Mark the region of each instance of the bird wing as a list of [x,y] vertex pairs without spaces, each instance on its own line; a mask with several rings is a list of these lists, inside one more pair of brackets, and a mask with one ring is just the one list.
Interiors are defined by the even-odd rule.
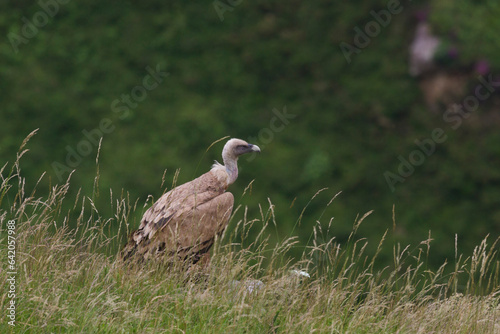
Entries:
[[[205,243],[210,247],[214,237],[220,231],[220,223],[225,227],[231,213],[234,201],[232,194],[224,192],[226,185],[220,182],[217,174],[210,171],[192,181],[177,187],[166,193],[144,214],[139,228],[132,236],[133,243],[142,248],[141,253],[148,253],[153,247],[158,251],[164,251],[171,252],[190,249],[196,244],[198,248],[192,250],[195,251]],[[153,243],[153,237],[158,234]]]
[[176,254],[181,258],[192,257],[193,262],[197,262],[201,256],[209,250],[213,243],[216,236],[222,234],[228,223],[233,208],[234,198],[231,193],[226,192],[218,196],[173,219],[159,232],[152,243],[149,253],[163,252],[171,255]]

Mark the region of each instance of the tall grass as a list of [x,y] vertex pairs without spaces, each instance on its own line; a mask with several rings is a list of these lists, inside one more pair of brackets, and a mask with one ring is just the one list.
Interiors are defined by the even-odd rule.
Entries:
[[[6,316],[10,300],[5,293],[1,299],[2,320],[0,332],[41,333],[330,333],[500,333],[499,278],[498,243],[485,238],[470,256],[456,254],[454,263],[446,264],[434,271],[427,268],[426,259],[433,254],[429,239],[413,248],[387,244],[386,235],[380,240],[364,240],[356,236],[357,228],[370,213],[355,221],[348,243],[340,244],[333,239],[324,241],[321,223],[314,227],[312,239],[301,259],[295,260],[286,256],[289,248],[300,246],[296,237],[285,238],[276,245],[270,245],[268,236],[275,225],[274,208],[270,200],[261,208],[259,217],[250,218],[246,207],[237,207],[230,222],[236,227],[215,243],[210,266],[186,272],[174,267],[166,268],[159,263],[132,264],[124,263],[119,259],[119,245],[124,245],[126,236],[135,226],[130,226],[130,217],[138,205],[122,194],[119,198],[110,197],[115,213],[113,217],[101,217],[91,198],[78,195],[71,212],[62,212],[70,182],[52,187],[47,196],[37,197],[36,189],[29,195],[25,193],[25,181],[21,174],[20,159],[24,153],[24,142],[15,164],[1,168],[0,209],[1,230],[0,285],[7,292],[7,220],[16,221],[16,327],[9,326]],[[378,242],[378,249],[394,247],[394,263],[381,269],[377,264],[377,256],[368,256],[365,251],[369,242]],[[293,274],[292,269],[307,270],[311,278]],[[250,240],[248,234],[251,229],[259,229],[258,237]],[[264,283],[258,289],[256,279]],[[110,235],[117,227],[120,232]]]

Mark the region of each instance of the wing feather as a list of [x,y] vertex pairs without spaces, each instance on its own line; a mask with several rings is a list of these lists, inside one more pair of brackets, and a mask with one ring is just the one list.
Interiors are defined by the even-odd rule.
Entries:
[[193,262],[196,262],[202,254],[208,251],[212,245],[216,236],[222,234],[228,223],[232,212],[234,201],[232,193],[226,192],[196,207],[191,211],[176,219],[171,220],[169,224],[157,234],[151,249],[157,251],[159,246],[163,246],[162,252],[169,254],[177,254],[180,258],[193,257]]
[[170,254],[176,253],[183,257],[208,251],[211,246],[216,235],[222,233],[228,222],[233,207],[234,199],[232,194],[224,192],[227,186],[227,182],[221,182],[221,173],[216,171],[210,171],[192,181],[177,187],[166,193],[145,212],[138,230],[132,235],[129,247],[135,249],[145,256],[160,252]]

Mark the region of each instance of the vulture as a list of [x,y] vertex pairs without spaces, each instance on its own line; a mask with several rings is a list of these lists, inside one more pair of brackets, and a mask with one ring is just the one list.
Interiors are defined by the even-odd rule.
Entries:
[[139,260],[144,260],[156,258],[171,259],[176,257],[190,264],[196,263],[204,256],[208,263],[208,254],[216,236],[221,235],[227,225],[233,209],[234,199],[232,193],[226,191],[229,185],[235,182],[238,176],[237,159],[244,154],[254,152],[260,152],[260,148],[243,140],[233,138],[226,143],[222,152],[223,164],[216,162],[212,165],[211,170],[191,181],[174,188],[164,194],[147,210],[143,216],[138,230],[132,233],[122,252],[122,258],[126,260],[132,258]]

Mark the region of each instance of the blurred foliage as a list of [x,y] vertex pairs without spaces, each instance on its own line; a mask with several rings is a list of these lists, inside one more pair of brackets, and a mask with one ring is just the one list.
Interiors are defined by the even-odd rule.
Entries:
[[[21,34],[26,20],[31,21],[43,10],[37,2],[21,1],[0,3],[0,27],[5,37],[0,47],[0,98],[1,164],[15,159],[15,153],[23,138],[34,129],[40,129],[23,161],[23,172],[32,188],[43,171],[47,171],[38,188],[43,189],[60,182],[52,166],[55,161],[64,166],[70,150],[84,151],[73,175],[70,192],[75,196],[80,186],[91,197],[96,169],[97,145],[85,146],[89,141],[82,131],[97,132],[103,119],[110,119],[112,131],[104,134],[99,158],[100,194],[96,201],[102,213],[109,207],[109,188],[115,196],[125,190],[142,205],[150,193],[156,199],[162,194],[161,179],[166,168],[166,186],[170,186],[177,168],[181,169],[178,183],[186,182],[208,170],[213,160],[220,159],[222,141],[205,153],[211,143],[227,135],[252,140],[262,147],[262,154],[254,159],[240,158],[240,178],[232,188],[237,204],[248,205],[251,215],[257,216],[260,204],[265,207],[269,198],[275,206],[277,228],[271,242],[296,232],[305,246],[318,219],[324,225],[334,216],[330,237],[345,241],[357,216],[374,209],[358,232],[369,239],[374,250],[385,231],[393,229],[393,204],[395,208],[394,242],[416,245],[432,232],[437,263],[454,257],[454,238],[458,234],[460,252],[467,252],[489,233],[496,237],[500,231],[500,173],[497,122],[485,127],[468,126],[473,118],[481,118],[488,101],[456,131],[425,106],[417,81],[408,75],[408,45],[413,37],[415,4],[402,3],[403,10],[348,63],[339,48],[340,42],[353,43],[355,26],[363,28],[373,18],[369,11],[387,9],[387,2],[362,0],[346,2],[320,0],[305,2],[241,1],[224,13],[221,21],[212,1],[194,4],[179,1],[117,2],[87,1],[58,4],[57,13],[15,53],[7,34]],[[500,40],[496,31],[499,5],[492,1],[468,1],[459,5],[447,0],[431,1],[441,31],[448,31],[455,24],[464,55],[470,59],[478,52],[499,69],[494,52]],[[413,141],[430,137],[434,128],[443,128],[449,138],[392,192],[383,175],[387,170],[397,174],[400,155],[406,159],[417,147]],[[121,98],[139,91],[150,68],[170,73],[159,85],[128,105]],[[285,125],[272,119],[285,108],[292,116]],[[298,217],[316,192],[328,187],[312,200],[299,223]],[[253,179],[251,193],[241,197],[244,189]],[[481,36],[488,42],[476,43],[473,36]],[[329,200],[341,190],[341,194],[327,207]],[[473,12],[483,19],[470,19]],[[138,225],[139,213],[132,225]]]
[[493,0],[468,0],[457,2],[449,0],[434,0],[432,3],[432,9],[430,17],[436,32],[447,39],[449,43],[457,47],[461,61],[465,63],[471,63],[480,59],[486,59],[496,70],[500,69],[500,60],[498,56],[498,50],[500,46],[500,42],[498,36],[498,32],[500,28],[500,21],[497,19],[500,15],[500,2]]

